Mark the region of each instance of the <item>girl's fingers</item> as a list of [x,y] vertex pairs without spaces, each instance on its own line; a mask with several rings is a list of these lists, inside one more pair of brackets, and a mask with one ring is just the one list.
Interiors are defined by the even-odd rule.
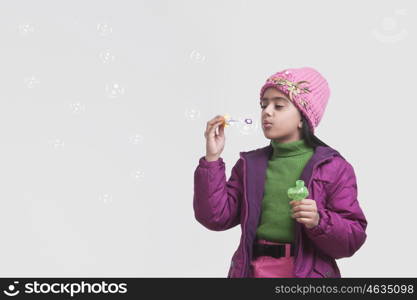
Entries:
[[303,211],[295,213],[291,216],[294,218],[304,218],[313,219],[315,215],[315,213],[311,212],[306,212]]
[[225,128],[224,124],[221,124],[219,128],[219,136],[223,137],[224,135],[224,128]]
[[292,208],[292,211],[296,212],[299,211],[315,211],[315,208],[311,205],[303,205],[301,204]]
[[209,126],[208,133],[210,136],[214,136],[217,128],[221,123],[223,121],[220,121],[216,122],[213,124]]
[[[217,135],[223,135],[223,133],[221,130],[222,130],[224,126],[223,124],[225,121],[224,117],[220,115],[218,115],[215,117],[207,122],[206,130],[204,135],[206,138],[209,137],[213,137]],[[218,132],[216,131],[218,126],[220,126],[220,129]]]
[[313,205],[315,204],[315,200],[311,199],[306,199],[308,198],[300,200],[300,203],[306,205]]
[[220,122],[215,125],[216,130],[216,134],[220,136],[224,133],[224,128],[223,121],[218,121]]
[[308,224],[311,220],[307,218],[297,218],[296,220],[301,223]]
[[224,120],[224,118],[223,117],[219,115],[220,116],[217,116],[211,120],[207,122],[206,130],[208,130],[212,127],[210,126],[213,126],[220,121]]

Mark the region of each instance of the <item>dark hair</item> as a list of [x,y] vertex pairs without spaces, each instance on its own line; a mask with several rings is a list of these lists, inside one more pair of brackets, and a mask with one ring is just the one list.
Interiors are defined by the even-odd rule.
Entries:
[[310,147],[316,148],[318,146],[323,146],[330,147],[322,141],[316,136],[314,134],[311,130],[309,125],[305,117],[303,115],[302,118],[302,123],[303,121],[302,127],[301,134],[302,132],[302,137]]

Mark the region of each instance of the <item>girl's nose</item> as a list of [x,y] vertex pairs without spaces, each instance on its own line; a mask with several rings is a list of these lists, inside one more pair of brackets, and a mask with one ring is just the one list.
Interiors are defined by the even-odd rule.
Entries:
[[265,107],[264,111],[264,115],[268,115],[270,116],[272,112],[273,108],[271,105],[267,105],[269,106]]

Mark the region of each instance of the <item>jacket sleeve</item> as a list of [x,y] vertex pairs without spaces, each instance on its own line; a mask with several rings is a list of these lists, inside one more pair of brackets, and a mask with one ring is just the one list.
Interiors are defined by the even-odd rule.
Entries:
[[242,168],[243,160],[240,158],[232,169],[230,178],[226,182],[225,168],[225,164],[221,156],[217,161],[207,162],[204,156],[200,158],[199,163],[194,173],[194,188],[193,207],[196,220],[208,229],[216,231],[222,231],[233,227],[240,223],[240,216],[243,184],[242,179]]
[[312,228],[303,227],[308,236],[319,249],[326,254],[335,259],[352,256],[362,245],[365,241],[367,236],[366,233],[367,221],[359,204],[357,198],[357,185],[355,173],[353,168],[344,158],[336,157],[338,168],[333,182],[330,182],[326,188],[327,196],[327,204],[322,208],[318,208],[318,212],[320,216],[319,224]]

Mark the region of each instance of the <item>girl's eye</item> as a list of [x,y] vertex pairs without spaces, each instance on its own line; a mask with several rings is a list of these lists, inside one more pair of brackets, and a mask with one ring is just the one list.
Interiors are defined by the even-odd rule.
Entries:
[[[279,105],[275,105],[275,108],[281,108],[285,106]],[[267,105],[260,105],[260,106],[263,110]]]

